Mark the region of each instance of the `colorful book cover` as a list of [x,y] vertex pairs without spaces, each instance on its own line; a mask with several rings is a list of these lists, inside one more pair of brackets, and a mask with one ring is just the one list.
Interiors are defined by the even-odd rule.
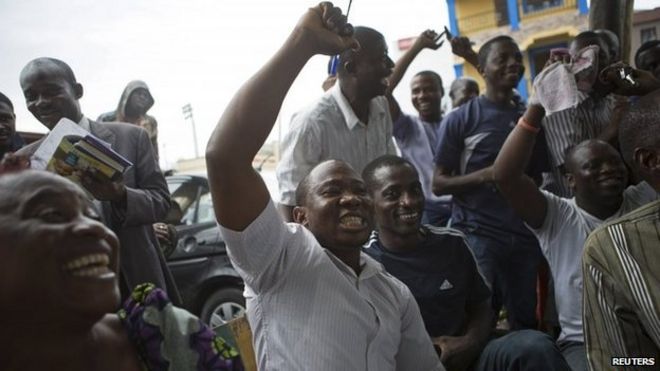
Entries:
[[75,144],[83,138],[76,135],[71,135],[63,137],[47,166],[47,170],[51,171],[66,177],[75,182],[80,183],[80,173],[91,170],[101,174],[111,180],[115,180],[119,178],[122,173],[107,164],[92,156],[78,149]]

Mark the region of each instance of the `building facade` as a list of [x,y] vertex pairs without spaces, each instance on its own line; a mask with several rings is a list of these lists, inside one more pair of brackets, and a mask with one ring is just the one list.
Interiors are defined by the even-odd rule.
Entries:
[[[588,29],[588,8],[587,0],[447,0],[451,33],[455,35],[466,36],[474,43],[473,49],[477,50],[486,41],[498,35],[508,35],[517,42],[523,54],[525,73],[518,87],[520,94],[526,99],[530,91],[533,79],[539,73],[549,57],[550,50],[554,48],[567,47],[571,39],[579,33]],[[478,81],[483,92],[485,84],[476,68],[457,56],[454,66],[456,76],[470,76]]]
[[633,21],[631,39],[631,56],[633,56],[637,50],[644,42],[654,40],[660,40],[660,7],[650,10],[636,11],[633,15]]

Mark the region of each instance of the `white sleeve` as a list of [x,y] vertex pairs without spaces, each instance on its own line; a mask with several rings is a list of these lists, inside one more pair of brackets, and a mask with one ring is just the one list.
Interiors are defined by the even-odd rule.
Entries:
[[555,195],[549,192],[542,190],[542,192],[546,200],[547,209],[546,214],[541,227],[537,228],[533,228],[528,225],[526,226],[532,231],[539,241],[542,251],[546,257],[552,256],[552,252],[548,249],[551,244],[552,238],[562,231],[560,231],[562,224],[565,223],[570,213],[567,199]]
[[220,230],[226,244],[228,255],[234,267],[249,286],[256,292],[263,291],[268,285],[272,285],[278,278],[289,270],[283,258],[285,248],[291,241],[293,233],[278,213],[273,202],[269,200],[268,204],[256,219],[242,231],[236,231],[228,229],[220,225]]
[[445,371],[444,367],[441,363],[434,348],[430,337],[426,331],[420,312],[418,305],[411,292],[407,287],[403,287],[402,294],[403,298],[402,302],[401,333],[399,348],[395,357],[397,371],[419,370],[438,371]]
[[321,145],[320,134],[311,121],[308,121],[308,114],[298,114],[292,120],[289,132],[284,136],[281,146],[282,151],[280,160],[278,165],[276,171],[280,194],[279,202],[285,205],[292,206],[296,206],[295,197],[296,189],[301,180],[310,172],[312,168],[320,162],[321,156]]

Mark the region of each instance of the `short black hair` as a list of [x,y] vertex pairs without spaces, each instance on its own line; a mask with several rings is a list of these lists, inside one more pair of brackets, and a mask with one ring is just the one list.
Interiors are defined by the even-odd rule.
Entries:
[[[652,100],[654,97],[647,96],[631,107],[625,113],[619,126],[619,147],[625,162],[632,168],[636,168],[633,157],[635,149],[641,147],[645,147],[656,148],[660,147],[660,110],[660,106]],[[660,93],[652,93],[657,98]]]
[[419,76],[428,76],[433,78],[436,82],[440,88],[444,90],[443,83],[441,76],[437,73],[433,71],[429,70],[425,70],[418,72],[412,77],[415,78]]
[[13,112],[14,108],[14,107],[10,99],[5,95],[1,92],[0,93],[0,103],[4,103],[8,105],[11,109]]
[[484,68],[488,57],[494,44],[501,42],[509,42],[513,43],[517,45],[514,39],[509,36],[505,35],[501,35],[490,39],[483,44],[479,50],[478,55],[478,63],[480,68]]
[[[598,41],[608,48],[604,51],[606,51],[608,56],[611,58],[609,44],[604,35],[599,34],[591,30],[587,30],[582,32],[575,36],[571,43],[575,42],[584,41],[588,41],[594,39]],[[598,45],[599,47],[602,45]]]
[[650,49],[659,45],[660,45],[660,40],[649,40],[651,41],[647,41],[640,46],[637,50],[634,57],[635,66],[638,68],[642,68],[640,66],[640,57],[642,53]]
[[352,61],[355,57],[356,54],[368,49],[372,44],[374,40],[383,39],[384,41],[384,36],[379,32],[372,28],[364,26],[355,26],[353,36],[360,44],[360,50],[356,52],[355,50],[351,49],[344,50],[340,55],[337,70],[337,75],[345,75],[344,63],[348,61]]
[[73,87],[77,82],[76,78],[70,66],[66,63],[58,59],[49,57],[41,57],[31,60],[23,69],[20,76],[30,67],[36,67],[50,64],[54,64],[60,71],[67,82]]
[[375,174],[378,169],[385,167],[391,167],[408,166],[415,171],[416,174],[418,174],[417,170],[411,162],[401,157],[395,155],[391,155],[387,154],[379,157],[373,160],[368,164],[367,164],[362,173],[362,177],[369,192],[373,192],[377,185]]
[[618,58],[620,53],[620,41],[618,35],[612,31],[608,29],[597,29],[593,31],[602,39],[609,48],[610,58]]
[[465,76],[457,78],[453,81],[450,87],[449,91],[449,95],[453,100],[453,91],[459,88],[459,84],[463,84],[467,90],[471,90],[479,94],[479,86],[477,81],[470,77]]
[[306,203],[310,188],[310,178],[311,170],[299,183],[295,191],[295,198],[296,206],[304,206]]

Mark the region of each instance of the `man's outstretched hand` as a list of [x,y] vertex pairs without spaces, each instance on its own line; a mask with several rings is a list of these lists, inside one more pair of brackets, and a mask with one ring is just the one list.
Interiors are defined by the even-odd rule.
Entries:
[[422,49],[427,48],[432,50],[436,50],[440,48],[443,44],[445,40],[440,40],[442,36],[447,32],[445,31],[441,32],[443,33],[437,34],[434,30],[428,29],[421,33],[419,37],[418,36],[414,43],[414,46],[421,50]]
[[337,54],[347,49],[359,49],[359,44],[353,36],[353,27],[347,22],[346,17],[342,12],[340,8],[334,6],[329,2],[323,2],[308,10],[302,17],[295,28],[304,35],[310,37],[310,44],[315,54],[319,54],[332,55]]
[[445,27],[443,32],[450,43],[452,49],[452,53],[455,55],[463,58],[470,63],[477,67],[478,63],[477,53],[472,49],[472,44],[468,37],[460,36],[456,37]]
[[613,93],[625,96],[642,96],[650,93],[656,90],[660,89],[660,80],[656,79],[650,72],[633,68],[622,62],[617,62],[607,67],[602,70],[599,77],[601,81],[608,85],[608,87]]

